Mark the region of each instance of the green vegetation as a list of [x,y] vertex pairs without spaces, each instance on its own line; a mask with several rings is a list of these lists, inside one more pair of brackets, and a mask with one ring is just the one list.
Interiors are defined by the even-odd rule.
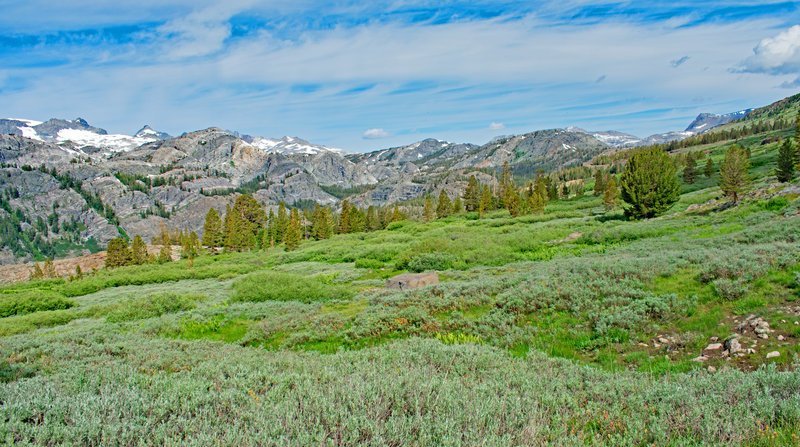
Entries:
[[[780,141],[761,144],[769,132],[738,143],[752,152],[736,205],[724,199],[716,170],[733,146],[728,140],[709,145],[690,157],[713,168],[689,179],[676,167],[670,172],[681,193],[653,219],[628,220],[615,204],[617,186],[632,178],[619,171],[580,169],[538,176],[526,185],[515,184],[509,169],[496,189],[470,179],[462,200],[466,212],[456,212],[449,195],[430,201],[429,220],[422,207],[405,209],[419,220],[405,219],[398,207],[362,210],[345,201],[338,217],[329,207],[307,210],[280,208],[272,215],[262,215],[247,199],[209,221],[223,248],[227,230],[237,226],[243,244],[159,264],[122,265],[69,279],[44,279],[0,288],[0,441],[10,445],[207,445],[293,444],[302,445],[796,445],[800,422],[800,379],[796,360],[800,354],[800,204],[794,183],[775,183]],[[441,283],[416,290],[385,290],[385,280],[401,272],[438,270]],[[736,338],[745,350],[735,353],[706,348]],[[747,323],[759,318],[771,326],[766,338],[759,338]],[[658,158],[685,167],[686,154],[659,152]]]

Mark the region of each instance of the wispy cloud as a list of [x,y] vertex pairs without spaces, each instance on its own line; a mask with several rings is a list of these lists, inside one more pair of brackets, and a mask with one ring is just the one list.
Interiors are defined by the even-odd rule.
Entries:
[[505,129],[505,125],[503,123],[497,122],[491,122],[488,128],[490,129],[488,130],[500,130]]
[[362,136],[365,139],[381,139],[390,137],[392,134],[381,128],[373,128],[365,131]]
[[687,62],[690,58],[689,56],[682,56],[684,57],[670,61],[670,65],[675,68],[676,68]]

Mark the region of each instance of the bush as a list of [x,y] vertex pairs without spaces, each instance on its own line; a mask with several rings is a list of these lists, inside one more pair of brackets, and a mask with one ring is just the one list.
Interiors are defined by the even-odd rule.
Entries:
[[360,258],[355,261],[355,268],[375,269],[379,269],[383,267],[384,263],[380,261],[372,259],[366,258]]
[[786,197],[778,196],[770,199],[764,204],[764,209],[771,211],[776,211],[774,212],[780,211],[784,208],[789,205],[789,201]]
[[133,298],[125,302],[118,304],[115,309],[109,312],[106,319],[111,322],[133,321],[155,317],[170,313],[181,311],[190,310],[197,306],[195,302],[206,298],[205,296],[195,295],[180,295],[172,293],[165,293],[161,294],[150,295],[142,298]]
[[727,278],[721,278],[713,281],[714,289],[720,297],[730,300],[737,300],[743,298],[749,291],[749,286],[741,279],[732,280]]
[[408,269],[414,272],[420,272],[432,270],[446,270],[453,269],[456,264],[460,261],[456,256],[447,253],[436,252],[432,253],[424,253],[413,257],[408,263]]
[[73,301],[69,300],[62,295],[58,293],[50,291],[30,290],[29,289],[0,295],[0,318],[3,318],[16,315],[22,315],[42,311],[67,309],[76,305]]
[[270,271],[249,274],[233,283],[234,294],[231,299],[232,302],[261,301],[299,301],[307,303],[316,301],[343,300],[350,299],[354,293],[346,287],[339,285],[326,283],[323,279]]

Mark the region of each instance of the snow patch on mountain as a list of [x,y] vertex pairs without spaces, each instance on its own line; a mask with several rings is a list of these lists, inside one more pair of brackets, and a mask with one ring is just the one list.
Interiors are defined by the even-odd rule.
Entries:
[[329,152],[345,156],[348,152],[342,149],[323,146],[313,144],[305,140],[295,137],[286,136],[281,139],[276,139],[260,137],[252,137],[251,145],[267,152],[272,152],[287,155],[295,154],[304,155],[316,155],[322,153]]
[[145,136],[133,137],[128,135],[114,134],[101,135],[91,131],[78,129],[63,129],[58,132],[56,139],[57,143],[62,144],[72,143],[76,147],[80,149],[88,147],[92,147],[108,151],[112,153],[116,152],[129,151],[144,144],[150,143],[159,140],[154,136]]

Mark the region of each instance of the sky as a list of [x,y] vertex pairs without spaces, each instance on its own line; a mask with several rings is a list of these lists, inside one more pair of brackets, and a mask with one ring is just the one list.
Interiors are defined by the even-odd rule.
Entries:
[[311,142],[360,152],[408,144],[427,138],[482,144],[494,137],[571,126],[592,130],[616,130],[642,136],[685,128],[700,112],[725,113],[764,105],[800,92],[800,2],[748,1],[526,1],[334,0],[330,1],[180,0],[73,0],[69,2],[0,0],[0,116],[39,120],[80,117],[113,133],[132,134],[145,124],[174,135],[213,126],[265,137],[297,136]]

